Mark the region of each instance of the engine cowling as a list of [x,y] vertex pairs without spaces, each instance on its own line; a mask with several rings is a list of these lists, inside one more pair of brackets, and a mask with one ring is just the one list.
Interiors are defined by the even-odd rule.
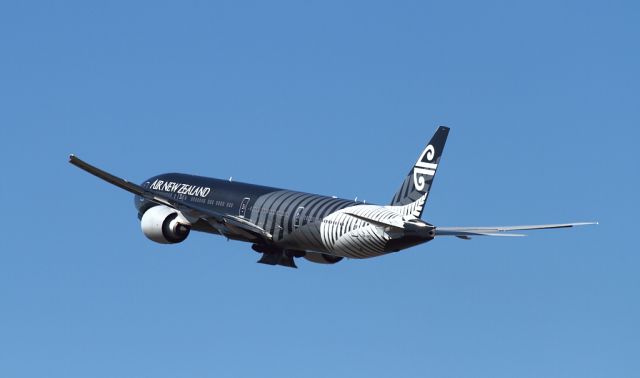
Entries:
[[159,205],[149,209],[142,215],[141,222],[141,229],[145,236],[151,240],[163,244],[169,244],[178,243],[184,241],[189,234],[191,227],[190,222],[178,211],[167,206]]
[[334,264],[342,260],[343,258],[344,257],[334,256],[322,253],[318,253],[306,252],[304,256],[303,257],[307,260],[315,263],[324,264]]

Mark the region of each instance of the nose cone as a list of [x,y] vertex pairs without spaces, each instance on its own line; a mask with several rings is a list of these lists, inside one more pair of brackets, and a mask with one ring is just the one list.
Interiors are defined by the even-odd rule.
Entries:
[[136,210],[140,211],[145,201],[146,200],[142,197],[138,195],[134,195],[134,205],[136,209]]
[[[143,197],[138,195],[134,195],[134,205],[138,213],[138,218],[141,219],[143,213],[150,208],[157,204],[148,200]],[[150,183],[153,178],[152,178],[140,185],[145,189],[150,190]]]

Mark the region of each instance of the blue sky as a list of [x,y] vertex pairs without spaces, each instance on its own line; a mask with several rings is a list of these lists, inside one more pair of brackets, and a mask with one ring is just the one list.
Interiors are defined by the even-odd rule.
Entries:
[[[0,151],[3,171],[0,263],[0,377],[287,377],[632,377],[640,375],[640,284],[637,246],[639,84],[640,6],[630,1],[341,2],[326,1],[254,2],[37,2],[8,0],[0,4]],[[598,220],[599,226],[531,233],[528,238],[442,239],[393,255],[326,266],[300,262],[298,270],[260,265],[250,245],[196,233],[181,245],[165,246],[152,243],[141,234],[131,196],[67,164],[71,152],[120,176],[139,182],[160,172],[180,171],[387,204],[438,124],[452,129],[423,218],[439,226],[493,225]]]

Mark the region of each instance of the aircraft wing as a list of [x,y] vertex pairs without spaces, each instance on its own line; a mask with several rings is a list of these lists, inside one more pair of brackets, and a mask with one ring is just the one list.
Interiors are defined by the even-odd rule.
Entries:
[[470,239],[471,236],[527,236],[523,234],[514,234],[509,232],[514,231],[535,230],[544,229],[567,228],[571,227],[586,225],[597,224],[597,222],[579,222],[575,223],[550,224],[538,225],[510,226],[482,227],[436,227],[435,232],[435,236],[455,236],[464,239]]
[[223,235],[237,235],[245,237],[250,236],[263,242],[268,243],[272,241],[272,235],[263,229],[242,218],[210,210],[201,206],[160,194],[155,193],[140,186],[118,177],[89,164],[74,155],[70,155],[69,162],[91,174],[125,190],[142,197],[153,202],[173,208],[181,212],[187,220],[194,223],[201,219],[208,223],[213,227],[220,231]]

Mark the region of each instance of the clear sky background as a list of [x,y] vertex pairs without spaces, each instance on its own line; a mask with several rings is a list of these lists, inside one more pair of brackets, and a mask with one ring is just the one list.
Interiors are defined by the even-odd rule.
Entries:
[[[446,1],[432,2],[258,1],[40,2],[4,0],[0,5],[0,145],[3,215],[0,220],[0,377],[640,377],[640,259],[638,249],[640,7],[636,1]],[[136,183],[161,172],[180,171],[386,204],[439,124],[452,129],[423,218],[436,225],[469,226],[598,220],[600,225],[575,229],[532,232],[528,238],[440,239],[393,255],[326,266],[299,261],[299,270],[255,264],[259,256],[246,244],[196,232],[180,245],[165,246],[152,243],[141,234],[131,195],[68,165],[69,152]]]

